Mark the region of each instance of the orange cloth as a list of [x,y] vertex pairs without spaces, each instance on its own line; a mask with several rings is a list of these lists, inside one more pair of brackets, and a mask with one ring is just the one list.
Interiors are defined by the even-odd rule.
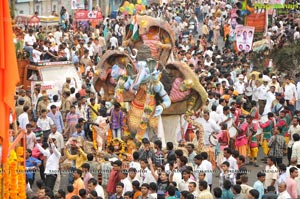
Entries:
[[81,189],[85,189],[84,181],[80,178],[79,178],[75,180],[73,184],[74,190],[72,193],[76,195],[79,195],[79,190]]
[[133,199],[136,199],[140,196],[142,196],[142,192],[141,191],[137,191],[137,193],[136,191],[133,197]]
[[19,81],[19,74],[17,65],[16,54],[15,48],[13,42],[13,33],[12,29],[9,5],[9,1],[0,1],[0,39],[1,43],[0,44],[0,119],[0,135],[2,138],[2,162],[6,163],[7,158],[9,143],[9,122],[10,110],[14,111],[15,107],[14,94],[15,96],[16,85]]

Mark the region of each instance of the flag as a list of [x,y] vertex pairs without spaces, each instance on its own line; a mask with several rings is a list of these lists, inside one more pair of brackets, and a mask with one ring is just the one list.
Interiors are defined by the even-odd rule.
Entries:
[[0,56],[0,135],[2,143],[2,162],[5,163],[7,159],[9,144],[9,120],[11,109],[14,113],[15,104],[14,97],[15,93],[16,85],[19,81],[19,76],[17,64],[15,47],[13,43],[13,34],[10,13],[9,5],[9,1],[5,0],[0,2]]
[[131,24],[130,25],[130,29],[132,32],[132,37],[133,41],[134,41],[138,40],[139,36],[138,25],[137,21],[137,17],[136,14],[133,18],[133,20]]

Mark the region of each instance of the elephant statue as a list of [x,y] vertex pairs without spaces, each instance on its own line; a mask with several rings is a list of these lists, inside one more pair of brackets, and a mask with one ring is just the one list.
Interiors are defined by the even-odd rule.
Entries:
[[171,49],[175,46],[174,33],[170,25],[166,22],[147,16],[137,16],[137,21],[139,25],[139,39],[132,39],[132,32],[128,27],[123,46],[117,50],[108,50],[103,56],[101,60],[96,67],[96,76],[94,79],[94,86],[97,91],[104,90],[104,99],[109,100],[114,99],[119,102],[131,102],[127,118],[127,124],[130,132],[139,140],[144,136],[146,130],[150,130],[155,134],[158,128],[158,116],[177,115],[183,115],[190,116],[205,104],[207,99],[207,93],[200,83],[198,77],[190,67],[185,63],[177,61],[169,61],[173,54]]

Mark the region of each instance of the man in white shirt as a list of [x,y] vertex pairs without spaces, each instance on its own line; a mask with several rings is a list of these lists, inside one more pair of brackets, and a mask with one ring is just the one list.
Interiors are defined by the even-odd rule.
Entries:
[[258,96],[259,110],[259,114],[261,115],[263,114],[266,103],[267,97],[267,92],[269,89],[268,82],[266,78],[264,79],[263,80],[263,84],[258,87],[257,90]]
[[155,182],[156,184],[156,181],[151,172],[149,168],[148,167],[148,160],[142,160],[140,161],[141,167],[142,168],[138,171],[137,172],[137,176],[138,180],[141,184],[145,183],[150,184],[151,182]]
[[121,181],[124,185],[123,192],[123,196],[126,192],[131,191],[133,190],[132,186],[132,182],[129,180],[128,175],[128,170],[122,170],[121,179]]
[[264,110],[263,115],[267,115],[268,113],[272,111],[272,104],[275,99],[276,99],[275,94],[275,87],[273,86],[271,86],[269,91],[267,93],[266,104]]
[[240,95],[244,94],[245,88],[244,77],[241,73],[241,75],[239,75],[238,79],[239,79],[236,83],[235,81],[234,88],[234,89],[238,91],[239,95]]
[[271,186],[275,186],[275,184],[278,178],[279,174],[279,173],[274,163],[275,162],[275,158],[271,157],[268,157],[267,160],[267,164],[265,170],[266,175],[265,182],[265,187]]
[[286,79],[286,83],[284,87],[284,97],[289,108],[292,113],[294,111],[294,107],[295,103],[294,105],[295,99],[297,102],[298,98],[296,88],[295,83],[294,85],[291,81],[291,78],[287,77]]
[[50,132],[52,124],[53,126],[54,124],[53,120],[49,117],[47,115],[47,110],[43,109],[42,111],[41,109],[41,115],[38,120],[37,122],[37,126],[42,129],[43,133],[44,142],[47,142]]
[[225,105],[226,107],[226,103],[225,99],[221,98],[220,100],[219,98],[219,105],[218,105],[216,110],[217,114],[222,115],[223,113],[223,109]]
[[94,191],[96,191],[98,196],[104,198],[105,198],[104,193],[104,191],[101,185],[100,186],[95,178],[91,178],[90,180],[89,178],[88,185],[89,192]]
[[205,168],[207,169],[203,172],[207,175],[204,176],[207,178],[207,182],[211,190],[212,187],[213,175],[212,176],[213,172],[212,164],[209,160],[208,162],[208,153],[206,152],[201,152],[202,161],[201,164],[203,167],[204,168]]
[[35,147],[36,145],[38,149],[47,159],[45,168],[45,172],[44,172],[46,177],[45,181],[45,185],[51,189],[52,191],[54,188],[55,183],[57,176],[57,175],[59,172],[59,162],[61,155],[61,154],[57,149],[57,148],[54,143],[52,138],[49,138],[48,140],[49,144],[49,148],[45,150],[43,147],[38,144],[37,143],[35,139]]
[[64,139],[62,135],[62,134],[57,131],[57,127],[54,125],[52,125],[51,128],[51,132],[49,136],[49,138],[54,138],[56,141],[56,145],[59,152],[63,151],[61,150],[64,149],[65,145],[64,143]]
[[216,124],[216,122],[210,119],[210,115],[209,112],[205,112],[204,111],[203,118],[199,118],[195,119],[195,122],[199,122],[203,126],[204,130],[204,145],[208,146],[209,144],[210,146],[209,137],[212,133],[216,133],[216,134],[220,132],[220,126]]
[[294,142],[293,135],[296,134],[300,134],[300,126],[298,122],[298,118],[294,117],[292,121],[292,125],[289,127],[288,132],[289,136],[288,149],[288,160],[290,165],[290,162],[292,154],[292,149]]
[[33,62],[37,63],[38,62],[42,59],[40,58],[43,53],[38,50],[38,46],[39,45],[35,44],[33,46],[32,56]]
[[229,170],[234,173],[236,174],[238,170],[238,166],[237,161],[232,155],[232,150],[229,148],[225,148],[224,151],[224,158],[222,162],[226,162],[225,161],[229,162]]
[[278,187],[278,191],[279,191],[277,199],[291,199],[291,197],[287,191],[286,188],[286,183],[283,182],[279,184]]
[[62,32],[59,27],[57,27],[55,33],[54,31],[54,35],[55,43],[58,45],[60,45],[63,34],[62,36]]
[[36,43],[36,39],[34,35],[33,34],[33,30],[31,29],[29,29],[28,34],[25,35],[24,39],[25,47],[24,45],[24,50],[28,52],[30,56],[29,58],[32,63],[33,61],[32,57],[33,47],[34,43]]
[[29,124],[29,118],[28,113],[30,109],[28,106],[24,106],[23,109],[23,113],[19,115],[18,119],[19,125],[20,128],[24,130],[26,130],[26,125]]
[[116,34],[113,34],[109,41],[110,41],[110,45],[111,49],[116,49],[118,46],[118,40],[116,36],[114,35]]
[[300,140],[299,142],[300,138],[300,135],[298,133],[294,133],[296,134],[293,134],[293,138],[294,142],[292,146],[292,151],[291,158],[297,158],[297,165],[300,165]]

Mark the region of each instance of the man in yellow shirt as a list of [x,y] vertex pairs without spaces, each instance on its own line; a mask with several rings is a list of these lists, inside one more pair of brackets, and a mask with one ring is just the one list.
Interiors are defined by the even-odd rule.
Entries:
[[87,118],[91,120],[91,122],[94,122],[99,114],[100,105],[95,102],[95,98],[92,98],[90,99],[89,110],[90,108],[89,112],[90,116]]
[[73,193],[76,195],[79,195],[79,190],[81,189],[85,189],[84,183],[81,177],[82,175],[82,170],[78,169],[77,169],[73,172],[74,181],[73,185],[74,189]]

